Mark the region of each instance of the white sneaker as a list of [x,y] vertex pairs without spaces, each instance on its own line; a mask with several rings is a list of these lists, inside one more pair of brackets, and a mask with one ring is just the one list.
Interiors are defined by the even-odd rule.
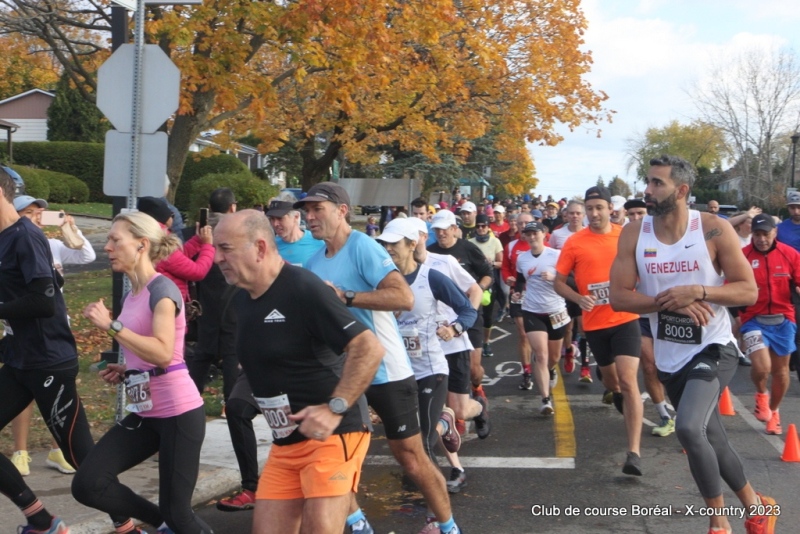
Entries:
[[30,470],[29,466],[31,459],[27,451],[22,450],[20,451],[16,451],[12,454],[11,461],[18,470],[22,476],[27,476],[30,474]]
[[548,398],[547,401],[543,402],[540,408],[540,414],[545,415],[552,415],[554,412],[553,403],[552,405],[552,400]]

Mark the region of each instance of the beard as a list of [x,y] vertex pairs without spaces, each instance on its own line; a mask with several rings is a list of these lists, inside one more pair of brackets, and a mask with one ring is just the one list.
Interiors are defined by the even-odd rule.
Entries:
[[676,209],[677,205],[677,191],[674,191],[672,194],[662,201],[656,201],[651,196],[645,195],[645,202],[648,203],[647,210],[649,215],[656,216],[662,216],[670,213]]

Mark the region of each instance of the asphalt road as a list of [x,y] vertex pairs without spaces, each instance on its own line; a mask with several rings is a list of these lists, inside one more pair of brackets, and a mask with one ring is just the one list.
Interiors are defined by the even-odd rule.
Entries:
[[[707,519],[701,515],[703,502],[690,475],[688,463],[674,434],[665,438],[652,436],[647,421],[642,436],[643,478],[622,475],[626,444],[622,417],[613,407],[601,403],[602,387],[597,381],[590,385],[579,383],[577,374],[562,376],[556,391],[556,418],[538,415],[539,398],[535,391],[519,391],[520,371],[515,352],[516,335],[508,319],[493,334],[494,358],[484,359],[486,373],[485,386],[490,402],[493,432],[485,441],[468,434],[460,452],[468,474],[468,487],[451,499],[455,517],[465,532],[608,533],[698,533],[707,531]],[[752,417],[753,391],[748,368],[740,368],[731,386],[738,415],[724,418],[729,437],[742,459],[749,479],[757,490],[776,498],[781,506],[777,532],[800,532],[799,463],[782,463],[783,438],[765,436],[762,425]],[[424,526],[425,510],[421,494],[403,490],[401,471],[390,457],[380,425],[376,429],[357,497],[377,533],[416,533]],[[198,511],[218,534],[249,533],[253,512],[220,512],[211,504]],[[793,373],[790,390],[781,408],[784,431],[791,422],[800,423],[800,385]],[[724,485],[726,502],[736,514],[739,504],[732,492]],[[645,405],[645,417],[654,422],[658,415],[649,400]],[[743,532],[743,520],[730,518],[735,532]]]

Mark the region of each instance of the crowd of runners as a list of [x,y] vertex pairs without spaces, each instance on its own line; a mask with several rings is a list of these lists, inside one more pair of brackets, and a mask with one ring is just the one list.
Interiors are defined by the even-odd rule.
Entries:
[[[240,289],[225,306],[235,312],[235,354],[242,369],[226,400],[226,415],[242,477],[242,491],[217,503],[222,511],[254,509],[252,532],[374,532],[355,496],[372,429],[369,406],[381,422],[391,452],[424,497],[429,512],[420,532],[458,534],[449,498],[463,489],[469,479],[457,455],[470,421],[481,440],[491,435],[490,401],[483,388],[483,358],[492,358],[492,326],[508,317],[519,331],[517,354],[523,369],[520,390],[535,391],[542,401],[533,417],[550,417],[561,408],[551,394],[559,375],[577,372],[579,382],[602,381],[604,402],[616,406],[627,436],[622,473],[639,477],[647,470],[640,453],[643,413],[638,371],[659,416],[654,436],[677,434],[706,507],[724,510],[722,483],[726,483],[748,511],[744,526],[748,534],[774,533],[776,502],[752,488],[722,425],[717,401],[739,365],[749,365],[756,392],[755,414],[768,434],[781,435],[780,407],[797,354],[797,305],[800,300],[800,192],[787,194],[788,218],[781,222],[755,207],[731,217],[695,211],[688,203],[696,172],[680,157],[663,156],[650,162],[643,198],[626,199],[594,185],[579,199],[531,198],[469,199],[456,192],[449,203],[420,198],[367,235],[350,227],[350,196],[339,184],[317,184],[300,200],[287,193],[273,200],[265,211],[237,210],[232,195],[211,227],[198,227],[198,237],[214,247],[214,262],[227,283]],[[155,268],[179,246],[149,214],[129,214],[115,218],[105,250],[115,269],[134,281],[121,315],[113,320],[102,302],[91,304],[83,314],[120,343],[128,356],[126,366],[110,364],[100,375],[110,383],[126,383],[131,414],[93,447],[75,386],[76,356],[53,261],[40,230],[15,211],[10,179],[0,174],[0,274],[0,315],[14,333],[5,340],[0,390],[14,400],[0,407],[0,425],[4,426],[35,399],[69,464],[78,470],[72,491],[78,501],[109,513],[117,532],[141,532],[130,517],[158,525],[158,533],[196,534],[211,531],[190,509],[203,433],[198,391],[190,378],[181,340],[186,328],[181,291]],[[68,533],[64,522],[49,514],[7,457],[0,458],[0,491],[17,505],[28,520],[21,533]],[[161,503],[153,506],[120,483],[116,475],[159,451]],[[261,413],[266,417],[275,441],[266,464],[259,475],[251,420]],[[732,532],[726,515],[710,514],[709,534]],[[445,455],[451,467],[446,478],[435,461],[437,452]],[[60,383],[58,397],[43,379]]]

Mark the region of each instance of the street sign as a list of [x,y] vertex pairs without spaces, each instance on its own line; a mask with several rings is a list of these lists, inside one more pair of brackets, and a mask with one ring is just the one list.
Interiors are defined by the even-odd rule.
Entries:
[[[142,61],[142,122],[141,133],[154,133],[177,109],[179,104],[180,70],[157,45],[144,45],[144,53]],[[132,110],[134,99],[134,72],[135,44],[124,44],[101,65],[98,72],[98,81],[97,106],[119,132],[130,132],[132,128]]]
[[[136,178],[137,188],[135,196],[140,197],[144,196],[163,197],[165,190],[165,175],[167,163],[167,156],[168,136],[164,131],[150,134],[142,134],[140,138],[141,145],[140,162]],[[110,130],[106,133],[103,192],[109,196],[118,196],[125,197],[129,195],[131,176],[131,150],[132,134]]]
[[136,11],[137,5],[137,0],[111,0],[112,2],[125,8],[131,11]]

